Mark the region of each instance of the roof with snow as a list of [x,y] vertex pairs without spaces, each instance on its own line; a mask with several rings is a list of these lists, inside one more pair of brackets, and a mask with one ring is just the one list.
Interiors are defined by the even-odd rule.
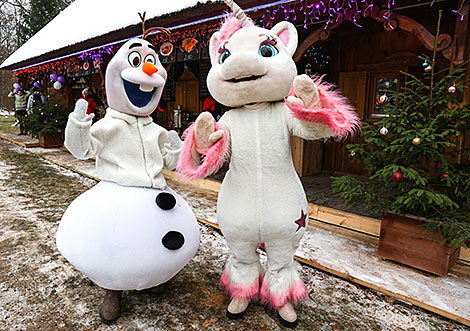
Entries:
[[63,49],[76,44],[134,25],[140,25],[141,21],[137,12],[146,12],[147,21],[153,18],[159,17],[203,4],[215,2],[208,0],[172,0],[168,1],[144,0],[76,0],[65,9],[3,62],[0,68],[18,68],[17,64],[31,65],[26,61],[54,51]]

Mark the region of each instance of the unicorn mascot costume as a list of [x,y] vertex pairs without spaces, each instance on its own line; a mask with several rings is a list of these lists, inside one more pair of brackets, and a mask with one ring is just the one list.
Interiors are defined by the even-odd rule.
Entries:
[[[227,317],[237,319],[245,313],[250,301],[260,300],[276,310],[282,324],[288,327],[296,327],[297,319],[293,304],[307,298],[306,288],[299,276],[293,257],[306,228],[308,220],[308,205],[302,185],[294,169],[291,156],[290,137],[295,136],[310,140],[346,136],[358,127],[359,119],[345,99],[319,78],[313,80],[305,75],[297,75],[296,66],[292,58],[298,43],[297,31],[291,23],[284,21],[277,24],[270,30],[256,26],[233,1],[225,0],[235,14],[224,22],[220,30],[213,35],[210,41],[210,55],[212,66],[207,78],[207,84],[210,92],[217,101],[232,108],[216,123],[208,112],[201,113],[196,121],[185,133],[184,147],[176,169],[190,179],[202,178],[216,171],[230,155],[229,169],[220,188],[217,207],[217,218],[232,254],[221,277],[221,284],[232,297],[227,309]],[[264,243],[268,259],[266,272],[262,268],[256,251],[259,243]]]
[[168,131],[154,123],[149,115],[155,110],[160,99],[167,75],[159,61],[155,47],[144,38],[152,29],[169,33],[166,29],[158,28],[145,29],[145,12],[142,18],[144,36],[125,42],[109,63],[106,72],[106,88],[109,105],[105,117],[92,126],[92,115],[86,115],[87,104],[86,100],[78,100],[74,111],[70,114],[65,133],[65,145],[76,158],[84,159],[96,156],[96,169],[101,182],[75,199],[65,212],[57,232],[57,248],[74,266],[98,285],[107,291],[99,310],[100,319],[106,324],[113,323],[120,315],[122,290],[152,289],[156,292],[162,289],[161,285],[178,273],[194,255],[199,245],[199,229],[194,215],[188,204],[167,186],[161,168],[174,169],[181,151],[182,143],[175,131]]

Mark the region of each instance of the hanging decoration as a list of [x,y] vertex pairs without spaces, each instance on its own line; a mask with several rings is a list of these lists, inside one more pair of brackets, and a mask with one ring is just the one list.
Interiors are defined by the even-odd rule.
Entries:
[[107,54],[109,55],[113,55],[115,51],[114,50],[113,46],[103,46],[103,47],[96,49],[86,51],[78,55],[78,58],[81,60],[91,59],[94,61],[98,61],[100,65],[103,61],[103,56]]
[[[393,30],[391,18],[392,14],[392,8],[395,4],[395,0],[378,1],[374,0],[300,0],[276,5],[265,8],[260,21],[261,25],[266,28],[270,28],[275,25],[278,21],[284,20],[291,21],[296,21],[298,17],[303,18],[303,25],[304,29],[308,29],[308,24],[312,24],[316,21],[325,19],[325,30],[330,25],[343,20],[351,20],[357,27],[362,27],[359,22],[361,18],[369,15],[375,5],[381,5],[385,7],[382,16],[387,21],[387,25]],[[465,15],[463,8],[464,3],[469,0],[463,0],[458,9],[453,11],[462,21]]]
[[382,127],[380,130],[380,134],[385,136],[386,135],[388,134],[388,129],[386,127]]
[[418,145],[420,145],[421,141],[422,140],[418,137],[415,137],[412,141],[413,144],[417,146]]
[[[361,27],[359,20],[370,15],[374,6],[381,5],[384,10],[380,13],[390,26],[390,20],[392,8],[395,4],[395,0],[386,0],[379,2],[375,0],[300,0],[287,2],[278,1],[268,5],[264,5],[252,8],[253,11],[262,10],[263,15],[254,19],[261,27],[269,28],[281,20],[293,21],[303,20],[303,26],[306,30],[309,24],[315,23],[319,20],[325,20],[325,30],[331,25],[344,20],[348,20]],[[163,50],[161,59],[166,58],[162,63],[174,62],[172,55],[184,39],[191,38],[198,41],[194,48],[201,51],[201,59],[208,59],[208,52],[207,47],[211,36],[220,26],[220,20],[211,23],[204,19],[204,24],[197,26],[201,20],[192,23],[195,27],[184,30],[172,30],[169,37],[164,34],[157,34],[149,35],[148,40],[155,45]],[[116,45],[104,45],[98,48],[85,51],[77,55],[58,59],[37,65],[14,71],[14,76],[20,76],[27,75],[38,78],[45,77],[52,71],[63,75],[71,68],[87,59],[91,59],[90,67],[99,68],[106,54],[113,55],[120,46]],[[330,61],[330,57],[320,49],[311,49],[312,54],[321,67],[327,66]],[[465,14],[463,9],[464,3],[470,0],[462,0],[459,8],[453,11],[463,21]],[[423,65],[424,70],[429,71],[433,67],[425,61]]]
[[42,77],[46,77],[50,78],[49,76],[51,72],[56,73],[56,75],[63,75],[67,72],[67,68],[73,65],[78,62],[78,57],[70,57],[58,60],[49,62],[39,65],[12,72],[17,77],[19,76],[28,75],[31,77],[35,77],[40,80]]
[[455,93],[456,91],[456,87],[457,86],[453,85],[449,87],[448,90],[449,93]]
[[397,171],[392,174],[392,180],[396,182],[399,182],[403,180],[403,174],[399,171]]

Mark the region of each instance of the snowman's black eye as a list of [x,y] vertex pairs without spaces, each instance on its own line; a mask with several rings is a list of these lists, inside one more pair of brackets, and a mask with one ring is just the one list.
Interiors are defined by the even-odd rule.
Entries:
[[155,65],[156,63],[156,59],[154,55],[150,54],[146,56],[144,61],[147,62],[149,62]]
[[159,207],[163,210],[169,210],[174,208],[176,204],[176,200],[174,196],[170,193],[166,192],[162,192],[157,195],[157,196],[155,201],[158,206]]
[[141,61],[141,56],[138,52],[134,51],[135,52],[131,52],[128,57],[128,60],[131,66],[136,67],[137,67],[140,65]]

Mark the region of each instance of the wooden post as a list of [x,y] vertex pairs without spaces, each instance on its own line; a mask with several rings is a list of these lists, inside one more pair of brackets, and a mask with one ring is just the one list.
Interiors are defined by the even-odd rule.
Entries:
[[[470,58],[470,6],[470,2],[464,0],[460,0],[458,6],[461,12],[457,14],[453,39],[452,56],[451,66],[457,65],[469,60]],[[468,132],[465,136],[459,138],[458,144],[461,151],[465,148],[470,148],[470,136]],[[462,103],[470,103],[470,87],[464,90]],[[465,80],[468,87],[469,86],[470,74],[470,62],[466,64]],[[463,158],[463,153],[459,151],[457,163],[461,163]]]

